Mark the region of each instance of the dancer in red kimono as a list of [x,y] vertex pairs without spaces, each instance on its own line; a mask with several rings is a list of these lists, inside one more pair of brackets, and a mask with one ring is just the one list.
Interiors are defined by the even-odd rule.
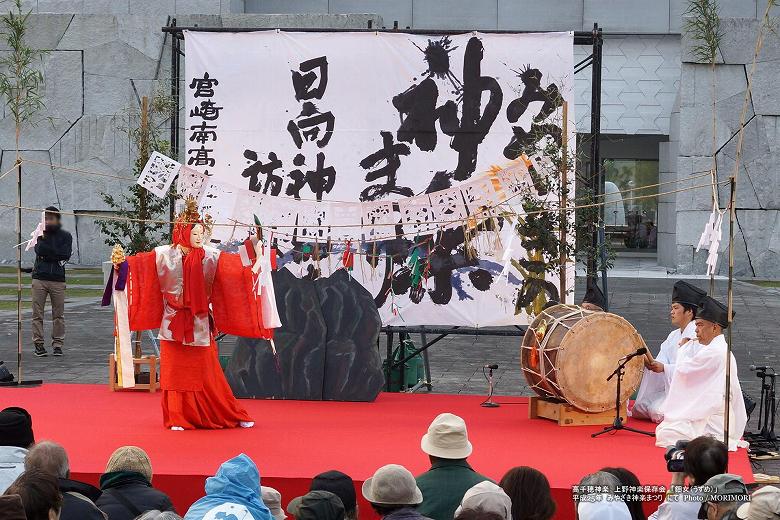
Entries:
[[127,311],[130,331],[158,328],[161,351],[160,374],[164,426],[173,430],[252,427],[255,423],[234,397],[220,366],[214,336],[217,331],[240,336],[272,339],[272,328],[264,328],[260,300],[257,296],[257,274],[242,264],[239,255],[224,253],[203,244],[210,227],[210,218],[202,219],[193,200],[189,200],[175,224],[172,245],[159,246],[153,251],[130,256],[111,256],[118,273],[123,262],[127,261]]

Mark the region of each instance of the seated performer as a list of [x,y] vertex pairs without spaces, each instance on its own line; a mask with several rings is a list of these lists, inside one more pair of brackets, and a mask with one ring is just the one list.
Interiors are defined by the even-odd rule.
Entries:
[[646,418],[658,423],[663,419],[660,408],[665,399],[671,383],[679,350],[686,343],[695,338],[695,326],[696,310],[701,299],[706,296],[706,292],[684,281],[678,281],[673,287],[670,315],[671,324],[678,327],[672,331],[661,345],[659,353],[655,359],[648,353],[645,363],[645,369],[633,408],[630,413],[633,417]]
[[[661,409],[664,419],[656,429],[656,446],[663,447],[674,445],[678,440],[689,440],[706,434],[722,440],[724,432],[724,417],[726,358],[727,345],[721,331],[728,326],[727,308],[709,296],[704,296],[697,310],[696,325],[696,340],[688,342],[678,354],[678,359],[667,397]],[[740,446],[747,445],[740,440],[747,422],[747,417],[737,371],[736,361],[732,353],[730,360],[729,450],[734,451]]]
[[587,290],[580,305],[584,309],[592,311],[604,311],[606,306],[605,296],[598,286],[595,280],[590,285]]
[[258,287],[257,273],[242,264],[239,255],[224,253],[203,244],[210,226],[210,217],[201,218],[194,201],[190,198],[174,226],[173,245],[159,246],[153,251],[124,258],[124,254],[112,255],[117,273],[126,273],[127,305],[117,307],[117,322],[129,323],[129,330],[146,330],[158,327],[161,353],[160,364],[163,418],[166,427],[175,430],[202,428],[210,429],[254,426],[252,420],[234,397],[220,366],[214,336],[216,331],[247,337],[272,338],[272,327],[279,327],[279,320],[273,299],[263,298],[263,306],[272,305],[271,318],[264,323],[263,316],[268,317],[269,308],[261,309],[260,290],[265,294],[273,292],[271,287]]

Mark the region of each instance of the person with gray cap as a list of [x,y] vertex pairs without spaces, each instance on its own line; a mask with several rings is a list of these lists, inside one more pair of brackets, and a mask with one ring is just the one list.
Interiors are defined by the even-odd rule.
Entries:
[[705,494],[704,499],[699,511],[698,518],[702,520],[731,520],[737,518],[736,513],[739,507],[750,499],[749,494],[742,478],[738,475],[726,473],[711,477],[704,485]]
[[423,499],[423,495],[416,483],[413,475],[403,466],[394,464],[389,464],[378,469],[373,476],[367,479],[362,486],[362,494],[376,512],[382,518],[390,520],[431,520],[422,514],[417,510]]
[[487,481],[483,481],[470,488],[465,494],[460,505],[456,510],[455,517],[458,520],[464,511],[473,511],[496,514],[503,520],[512,520],[512,503],[510,498],[503,489],[493,482]]
[[[722,332],[730,323],[726,306],[706,295],[700,300],[696,320],[696,340],[686,343],[681,350],[666,400],[661,408],[664,418],[656,429],[656,445],[660,447],[673,446],[678,440],[689,440],[702,435],[709,435],[719,439],[724,437],[724,390],[726,379],[726,355],[728,347]],[[748,445],[740,440],[747,422],[747,415],[738,375],[736,360],[732,354],[729,358],[730,366],[729,451]]]
[[31,415],[24,409],[17,407],[9,407],[0,411],[0,495],[24,472],[24,462],[29,449],[34,443],[34,438]]
[[310,492],[303,496],[295,498],[288,503],[287,511],[298,520],[344,520],[345,509],[341,499],[333,493],[322,490],[309,491]]
[[285,520],[287,517],[281,506],[281,499],[282,501],[281,493],[277,490],[271,487],[265,486],[261,486],[261,497],[263,502],[269,510],[274,519],[275,520]]
[[60,211],[55,206],[48,206],[45,211],[45,225],[43,234],[37,238],[34,250],[36,255],[32,275],[32,330],[34,353],[38,358],[49,355],[44,346],[43,322],[46,299],[50,297],[52,310],[52,347],[54,356],[61,356],[65,332],[64,308],[66,284],[65,265],[72,255],[72,237],[70,233],[62,229]]
[[776,520],[780,519],[780,489],[773,486],[764,486],[753,493],[749,502],[742,505],[736,510],[736,517],[742,520]]
[[466,425],[463,419],[451,413],[442,413],[434,419],[421,441],[421,450],[430,456],[431,467],[428,471],[418,476],[416,480],[424,498],[418,509],[420,513],[435,520],[451,520],[466,491],[479,483],[490,479],[478,473],[468,464],[467,459],[474,449],[468,438]]

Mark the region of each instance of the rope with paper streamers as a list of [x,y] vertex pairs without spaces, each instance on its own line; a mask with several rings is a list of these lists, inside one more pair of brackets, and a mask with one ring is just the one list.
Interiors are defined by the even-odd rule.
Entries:
[[[656,183],[596,195],[575,197],[571,201],[585,200],[591,198],[596,199],[613,195],[634,192],[674,184],[678,184],[698,179],[704,177],[709,177],[713,178],[713,170],[701,170],[696,171],[682,179],[678,179]],[[127,181],[136,182],[138,178],[121,176],[98,171],[75,168],[61,164],[56,164],[21,158],[18,164],[23,164],[28,163],[85,175],[90,175]],[[284,200],[314,202],[322,202],[315,199],[290,197],[279,195],[276,198]],[[347,201],[334,199],[330,199],[326,202],[336,204],[354,204],[356,201]],[[0,175],[0,180],[17,169],[17,162],[8,170]],[[608,201],[609,205],[618,201]]]
[[[448,225],[455,224],[466,224],[469,220],[497,218],[512,216],[528,216],[550,212],[560,212],[560,207],[526,212],[506,211],[496,214],[480,214],[458,219],[426,222],[426,224]],[[79,212],[78,213],[61,210],[60,214],[103,220],[134,222],[143,222],[159,224],[173,224],[176,222],[165,219],[141,219]],[[234,227],[258,228],[280,235],[293,237],[297,235],[282,232],[277,229],[295,228],[302,227],[298,225],[281,225],[267,226],[254,223],[232,222],[228,223],[214,222],[213,227],[223,226]],[[711,184],[707,183],[654,194],[636,196],[623,198],[623,201],[642,200],[680,193],[697,189],[710,188]],[[563,207],[566,212],[570,212],[582,209],[604,206],[615,202],[596,202],[587,204]],[[40,212],[45,209],[4,203],[0,203],[0,207],[15,209],[31,212]],[[418,231],[383,236],[375,240],[379,241],[389,240],[419,233]],[[346,224],[344,225],[331,225],[309,226],[322,228],[345,227],[369,227],[362,224]],[[388,226],[395,227],[403,224],[397,223],[377,223],[370,226]],[[347,243],[347,240],[332,240],[332,242]],[[716,185],[725,185],[730,181],[721,181]],[[495,207],[485,207],[485,210],[495,209]],[[374,240],[364,240],[364,242],[373,242]]]

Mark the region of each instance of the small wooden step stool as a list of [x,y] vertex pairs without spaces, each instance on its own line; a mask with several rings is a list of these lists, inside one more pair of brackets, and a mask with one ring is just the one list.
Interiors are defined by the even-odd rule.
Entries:
[[[615,416],[614,410],[608,410],[603,412],[593,413],[584,412],[575,408],[568,403],[551,401],[538,397],[531,397],[529,403],[529,419],[543,418],[555,421],[561,426],[611,425],[613,424]],[[621,411],[621,417],[625,422],[625,409]]]
[[143,384],[136,383],[134,387],[130,388],[123,388],[118,386],[117,377],[117,371],[115,353],[109,355],[109,384],[111,391],[124,390],[130,390],[156,392],[158,384],[157,379],[157,356],[153,355],[146,355],[133,358],[134,370],[135,375],[141,373],[142,366],[147,366],[149,375],[149,384]]

